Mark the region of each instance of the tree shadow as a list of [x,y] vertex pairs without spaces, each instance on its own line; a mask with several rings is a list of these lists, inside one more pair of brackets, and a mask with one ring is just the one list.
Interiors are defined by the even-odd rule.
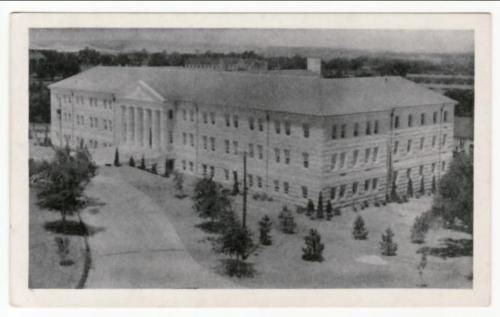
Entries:
[[441,245],[437,247],[423,247],[418,250],[417,253],[421,253],[425,252],[430,255],[442,258],[443,259],[458,257],[467,256],[473,256],[473,239],[461,239],[443,238],[445,239],[440,239]]
[[44,229],[48,231],[56,234],[60,234],[78,236],[92,236],[96,234],[105,230],[105,228],[101,227],[96,227],[84,224],[83,222],[76,221],[70,220],[66,220],[64,223],[61,219],[56,221],[46,222],[44,225]]
[[221,233],[226,229],[226,227],[222,222],[212,221],[207,221],[195,225],[196,228],[198,228],[206,233],[214,234]]
[[230,277],[245,278],[253,278],[257,273],[255,269],[253,263],[246,262],[236,259],[221,259],[216,269],[217,272],[226,275]]

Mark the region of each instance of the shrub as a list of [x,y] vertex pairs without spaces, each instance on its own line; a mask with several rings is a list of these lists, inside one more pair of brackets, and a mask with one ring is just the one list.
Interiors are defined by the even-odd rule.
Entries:
[[168,159],[165,159],[164,172],[163,176],[165,177],[169,177],[171,170],[170,172],[169,167],[170,169]]
[[338,207],[334,209],[334,216],[340,216],[341,214],[341,209]]
[[305,242],[306,246],[302,249],[303,251],[302,259],[306,261],[312,261],[323,262],[323,256],[322,254],[324,249],[324,245],[321,241],[321,237],[317,230],[310,228],[309,235],[304,237]]
[[135,167],[135,161],[132,155],[129,160],[129,166],[131,167]]
[[259,239],[260,243],[267,246],[272,244],[272,240],[270,234],[271,229],[272,225],[271,219],[266,215],[259,221],[259,234],[260,232]]
[[140,164],[139,169],[144,170],[146,169],[146,167],[144,155],[143,155],[141,159],[141,160]]
[[309,198],[307,205],[307,210],[306,214],[308,217],[312,217],[314,213],[315,210],[313,201],[310,199]]
[[157,165],[155,162],[153,165],[152,163],[151,169],[151,173],[153,174],[157,174]]
[[411,231],[411,239],[412,243],[421,244],[425,242],[425,236],[429,229],[429,220],[425,213],[421,215],[416,217],[412,226]]
[[393,242],[394,233],[393,232],[390,228],[386,228],[385,234],[382,234],[382,239],[380,243],[380,248],[382,255],[389,256],[395,256],[397,251],[398,246],[397,243]]
[[368,231],[365,226],[365,222],[361,216],[358,216],[355,221],[353,227],[352,234],[354,239],[359,240],[366,240],[368,236]]
[[327,220],[331,220],[334,214],[333,213],[333,208],[330,200],[327,201],[326,210],[326,218]]
[[282,232],[288,234],[294,234],[297,226],[292,213],[288,210],[286,206],[284,206],[282,211],[279,216]]
[[115,150],[114,162],[114,166],[118,167],[122,164],[120,164],[119,156],[119,152],[117,147]]
[[319,195],[317,209],[316,218],[318,219],[322,219],[324,218],[323,205],[322,193],[320,191]]
[[425,185],[424,178],[422,175],[420,183],[420,188],[419,192],[420,196],[423,196],[425,193]]

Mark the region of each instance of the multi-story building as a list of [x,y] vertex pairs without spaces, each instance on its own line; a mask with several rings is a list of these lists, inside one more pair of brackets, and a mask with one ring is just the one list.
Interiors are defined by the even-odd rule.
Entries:
[[452,157],[454,101],[444,96],[399,77],[381,77],[326,79],[319,76],[297,76],[240,72],[208,72],[192,69],[165,67],[97,67],[51,85],[52,125],[53,144],[76,146],[83,143],[90,148],[119,148],[122,159],[133,153],[158,161],[160,168],[167,159],[169,166],[184,173],[196,176],[212,175],[216,181],[227,184],[242,180],[244,152],[247,157],[247,178],[250,191],[264,191],[286,202],[303,205],[308,199],[317,199],[320,192],[335,205],[345,205],[370,200],[382,200],[393,190],[405,194],[410,186],[413,192],[429,191],[446,169]]

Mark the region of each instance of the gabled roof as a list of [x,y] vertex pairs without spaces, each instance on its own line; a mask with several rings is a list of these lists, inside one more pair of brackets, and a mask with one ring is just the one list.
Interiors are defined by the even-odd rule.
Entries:
[[328,79],[319,77],[286,75],[265,73],[231,72],[207,71],[177,67],[107,67],[99,66],[86,71],[51,85],[50,88],[55,88],[114,93],[119,98],[125,88],[136,82],[142,81],[167,100],[181,100],[204,104],[224,105],[265,110],[314,115],[335,115],[388,110],[394,107],[403,107],[449,103],[455,103],[455,101],[401,77],[376,77]]
[[473,139],[474,125],[473,118],[469,117],[455,117],[454,120],[454,137],[458,138]]

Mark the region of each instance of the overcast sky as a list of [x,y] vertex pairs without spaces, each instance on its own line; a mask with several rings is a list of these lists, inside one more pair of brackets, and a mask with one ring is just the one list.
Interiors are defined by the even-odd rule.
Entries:
[[472,52],[474,45],[472,31],[456,30],[449,31],[435,30],[319,30],[310,30],[298,29],[294,30],[272,29],[264,29],[260,30],[252,29],[38,29],[31,32],[31,40],[39,44],[56,41],[83,45],[92,41],[111,40],[152,40],[159,41],[173,45],[177,44],[182,47],[199,45],[201,48],[223,46],[287,46],[323,47],[349,49],[361,49],[383,51],[408,52],[457,53]]

